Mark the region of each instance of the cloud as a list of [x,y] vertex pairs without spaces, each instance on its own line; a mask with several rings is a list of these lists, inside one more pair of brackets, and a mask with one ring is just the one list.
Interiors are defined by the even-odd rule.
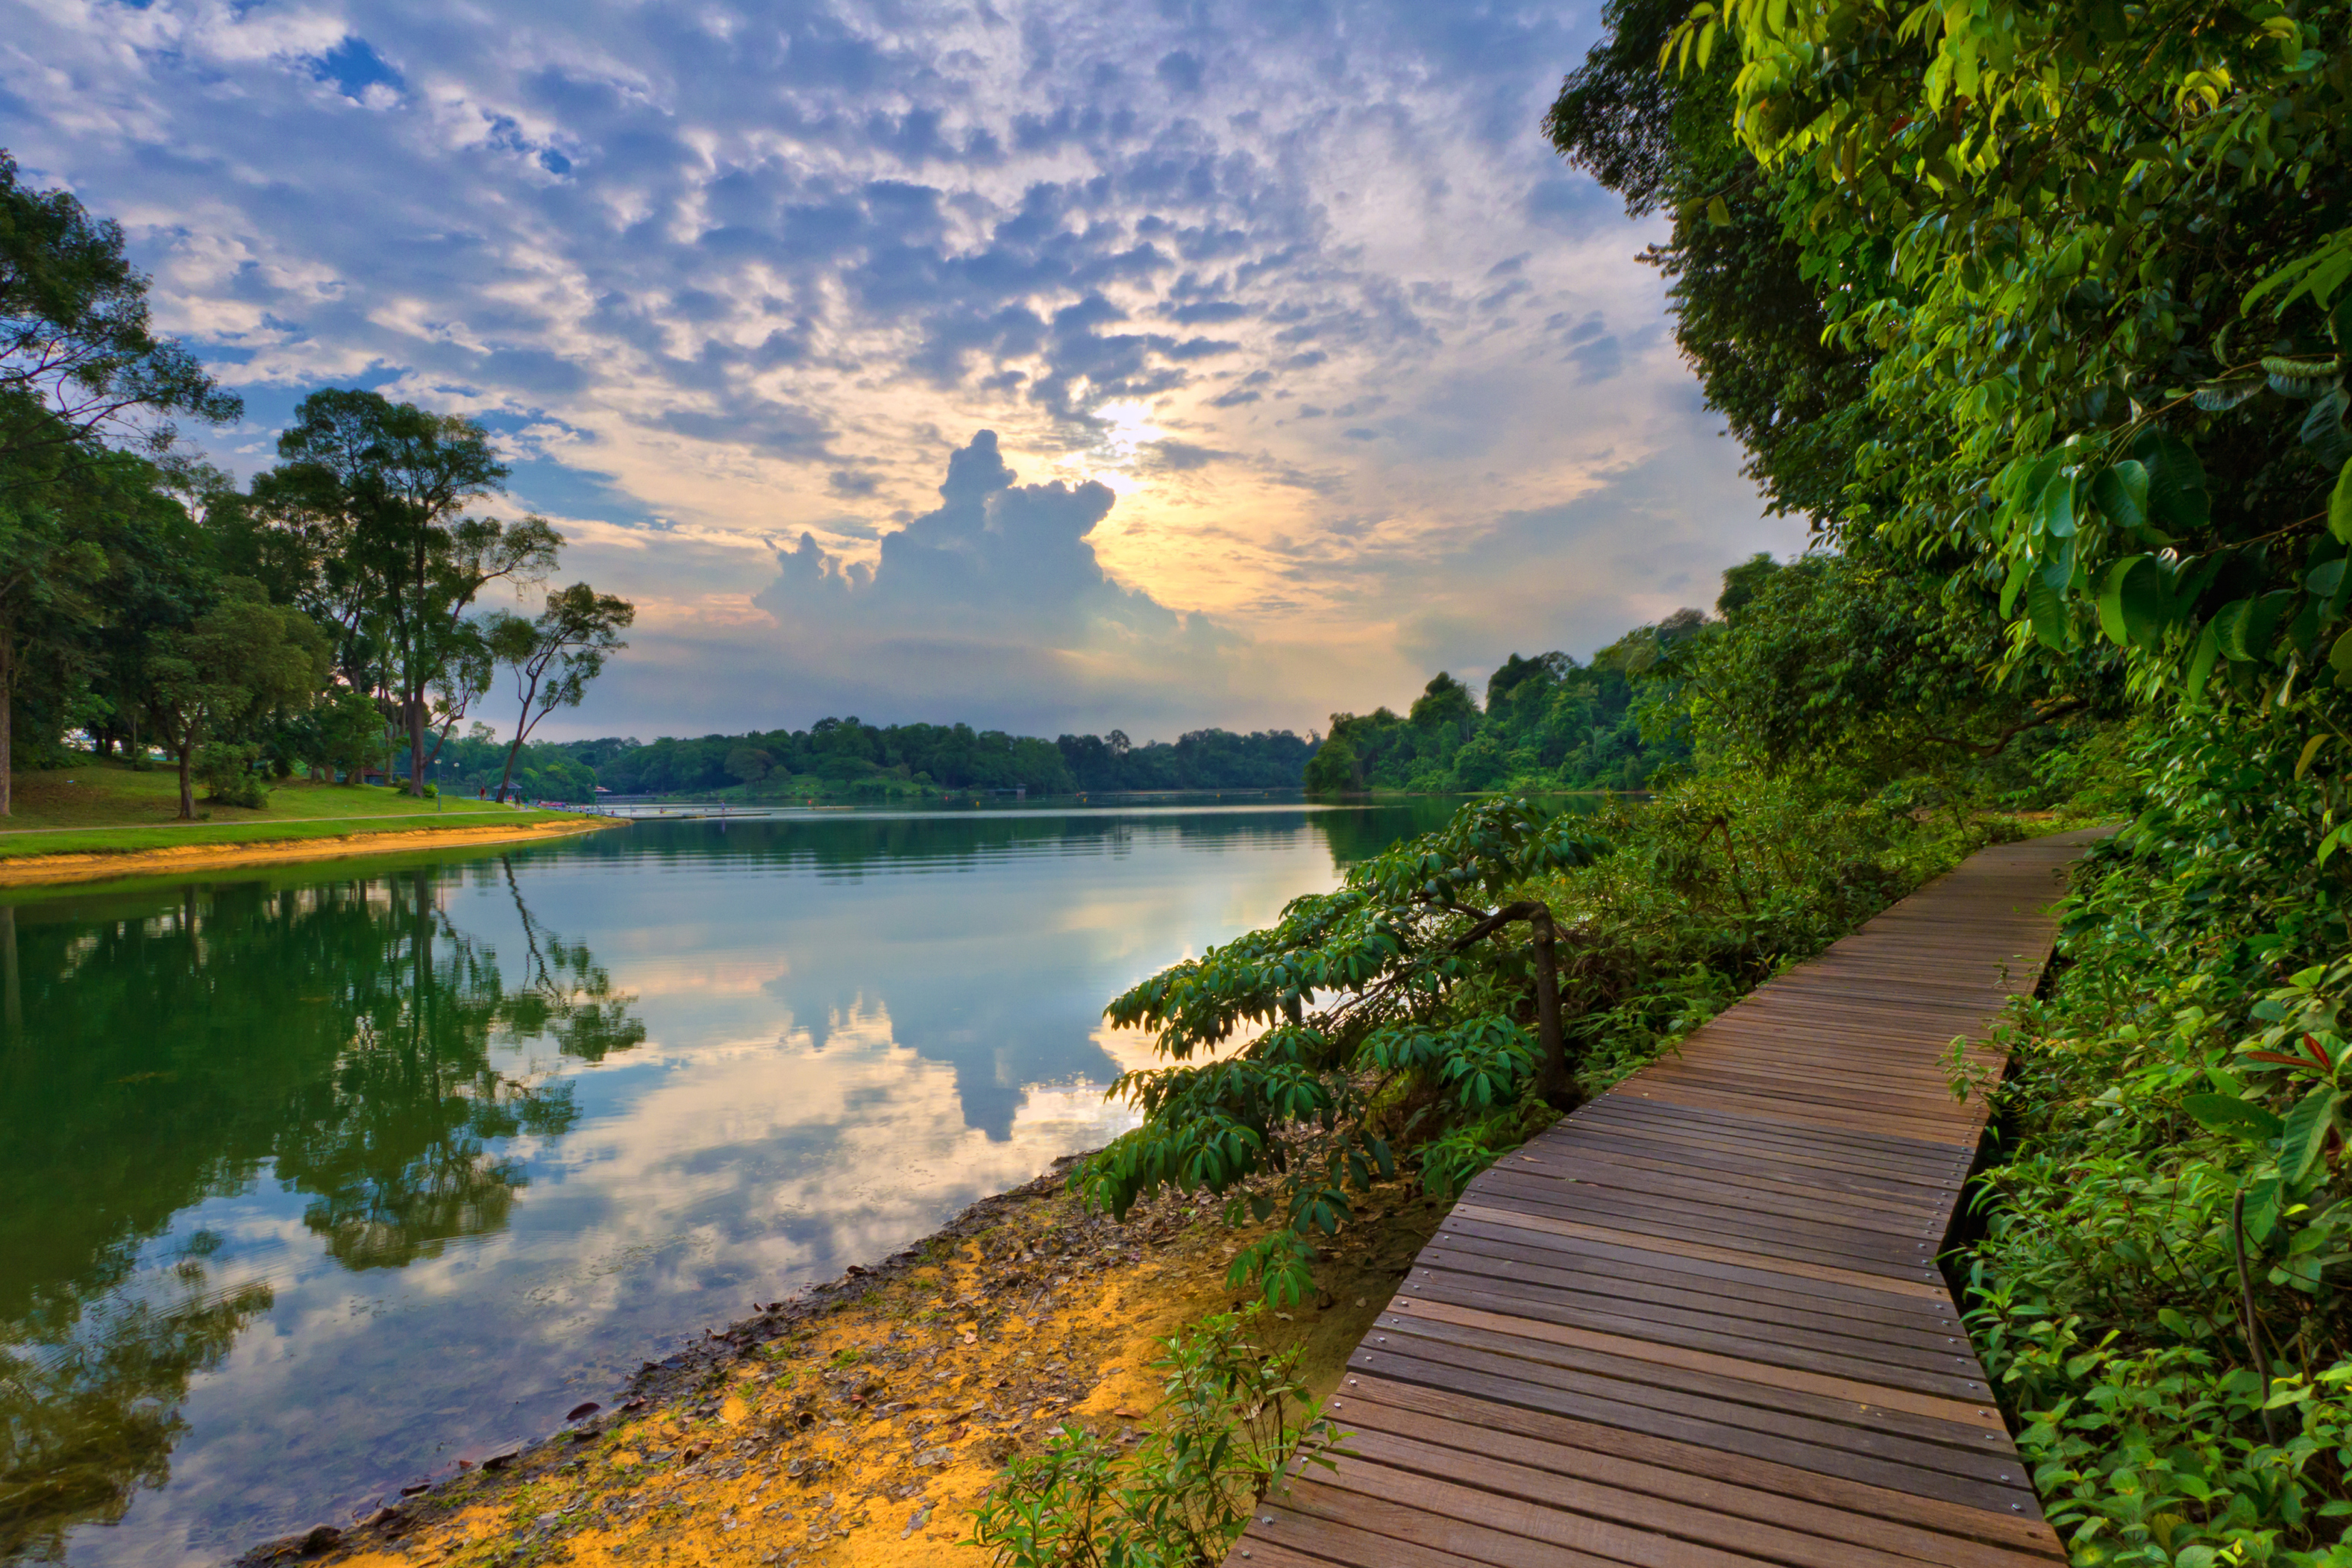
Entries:
[[1113,579],[1098,561],[1091,538],[1118,500],[1102,482],[1020,484],[993,431],[982,430],[949,456],[939,506],[883,534],[873,560],[851,560],[826,549],[809,531],[774,555],[776,576],[751,600],[778,628],[772,652],[783,654],[800,679],[827,684],[852,701],[878,679],[920,679],[939,717],[1011,724],[1013,711],[1078,721],[1097,715],[1118,686],[1148,671],[1223,685],[1243,644],[1206,616],[1181,614]]
[[[66,184],[123,226],[156,283],[156,314],[244,392],[264,427],[316,386],[359,384],[488,420],[517,458],[516,503],[570,518],[577,542],[566,567],[644,605],[635,646],[574,718],[602,732],[809,720],[854,700],[866,718],[946,716],[966,700],[1024,729],[1098,712],[1106,724],[1304,723],[1415,687],[1417,604],[1475,597],[1466,543],[1571,501],[1596,520],[1577,560],[1505,572],[1527,610],[1466,620],[1502,642],[1559,644],[1537,606],[1544,590],[1637,618],[1653,595],[1610,549],[1658,537],[1630,477],[1669,454],[1707,479],[1694,571],[1731,563],[1761,528],[1784,550],[1799,531],[1765,522],[1661,328],[1660,279],[1633,258],[1655,233],[1549,152],[1536,125],[1591,35],[1589,7],[1265,5],[1031,0],[915,12],[870,0],[708,1],[689,9],[612,4],[154,0],[149,5],[20,6],[0,58],[0,136],[36,182]],[[933,506],[941,451],[983,426],[1030,482]],[[851,644],[897,649],[860,664],[794,644],[787,679],[765,599]],[[212,439],[210,454],[243,474],[269,460],[269,428]],[[1027,620],[1004,597],[1014,581],[1052,587]],[[1230,676],[1231,647],[1249,648],[1253,679]],[[1090,485],[1118,497],[1088,521]]]

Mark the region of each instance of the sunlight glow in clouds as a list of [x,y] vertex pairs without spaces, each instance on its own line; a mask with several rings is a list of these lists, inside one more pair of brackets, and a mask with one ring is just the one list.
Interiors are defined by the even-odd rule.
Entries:
[[[1330,709],[1402,701],[1440,665],[1475,674],[1514,649],[1588,652],[1634,622],[1713,598],[1715,573],[1757,548],[1791,549],[1801,528],[1767,520],[1671,348],[1655,276],[1632,260],[1648,235],[1544,147],[1537,121],[1592,34],[1590,5],[1139,3],[457,5],[325,0],[10,0],[0,38],[0,136],[37,183],[64,183],[123,224],[158,282],[159,311],[248,397],[249,425],[215,440],[215,456],[250,472],[301,394],[352,382],[488,420],[517,462],[516,502],[555,516],[574,542],[566,570],[641,603],[635,645],[571,728],[646,735],[806,722],[826,712],[1167,735],[1201,723],[1318,725]],[[950,457],[990,429],[1020,495],[1103,485],[1112,499],[1083,529],[1059,512],[1052,576],[1028,578],[1014,526],[1045,503],[1004,500],[950,552],[969,569],[887,591],[887,537],[936,512]]]

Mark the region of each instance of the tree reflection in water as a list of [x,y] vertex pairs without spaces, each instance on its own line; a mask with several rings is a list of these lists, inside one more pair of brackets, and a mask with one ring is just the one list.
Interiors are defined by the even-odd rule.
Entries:
[[266,1177],[310,1198],[302,1221],[346,1268],[395,1268],[506,1225],[525,1173],[499,1146],[519,1137],[558,1138],[578,1120],[572,1087],[512,1047],[551,1042],[561,1056],[594,1062],[643,1041],[645,1027],[591,953],[540,924],[506,871],[525,936],[520,984],[509,984],[491,948],[451,925],[436,900],[437,868],[295,887],[259,881],[0,908],[0,1191],[59,1194],[59,1202],[0,1205],[0,1560],[57,1558],[72,1526],[121,1518],[135,1490],[164,1480],[190,1379],[221,1362],[244,1325],[273,1301],[268,1280],[214,1255],[220,1239],[200,1232],[170,1247],[156,1245],[190,1205],[248,1191]]

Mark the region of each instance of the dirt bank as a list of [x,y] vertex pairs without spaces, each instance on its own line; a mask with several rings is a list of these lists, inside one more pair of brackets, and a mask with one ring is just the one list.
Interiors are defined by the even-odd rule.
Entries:
[[331,837],[181,845],[151,849],[36,855],[0,859],[0,889],[163,875],[230,868],[510,843],[530,843],[625,825],[612,818],[582,816],[523,824],[500,823],[477,826],[387,830]]
[[[1011,1453],[1040,1447],[1055,1427],[1076,1424],[1113,1437],[1131,1434],[1157,1402],[1148,1369],[1160,1336],[1236,1300],[1223,1282],[1230,1256],[1256,1233],[1226,1230],[1211,1207],[1171,1201],[1137,1209],[1124,1226],[1087,1213],[1064,1193],[1060,1172],[977,1205],[914,1249],[764,1310],[639,1373],[612,1409],[593,1410],[553,1436],[404,1497],[394,1487],[362,1523],[341,1521],[247,1552],[239,1568],[283,1568],[302,1560],[366,1568],[520,1568],[523,1564],[867,1565],[985,1563],[967,1545],[968,1510]],[[1377,1192],[1318,1273],[1325,1292],[1279,1319],[1276,1331],[1305,1341],[1309,1381],[1327,1393],[1444,1210],[1402,1184]]]

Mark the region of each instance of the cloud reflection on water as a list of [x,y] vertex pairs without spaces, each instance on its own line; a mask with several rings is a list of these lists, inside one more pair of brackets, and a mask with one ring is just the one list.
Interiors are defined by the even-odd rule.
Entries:
[[497,1441],[540,1432],[686,1334],[908,1244],[974,1199],[1032,1177],[1062,1152],[1099,1144],[1127,1123],[1101,1089],[1149,1052],[1100,1022],[1103,1001],[1154,967],[1269,919],[1289,897],[1334,883],[1336,864],[1412,825],[1290,813],[656,825],[514,857],[257,873],[242,880],[15,901],[27,1026],[0,1053],[0,1088],[33,1115],[1,1140],[0,1351],[47,1364],[82,1345],[81,1410],[55,1390],[9,1436],[0,1475],[52,1475],[73,1448],[91,1485],[37,1519],[19,1548],[66,1533],[71,1561],[106,1565],[225,1556]]

